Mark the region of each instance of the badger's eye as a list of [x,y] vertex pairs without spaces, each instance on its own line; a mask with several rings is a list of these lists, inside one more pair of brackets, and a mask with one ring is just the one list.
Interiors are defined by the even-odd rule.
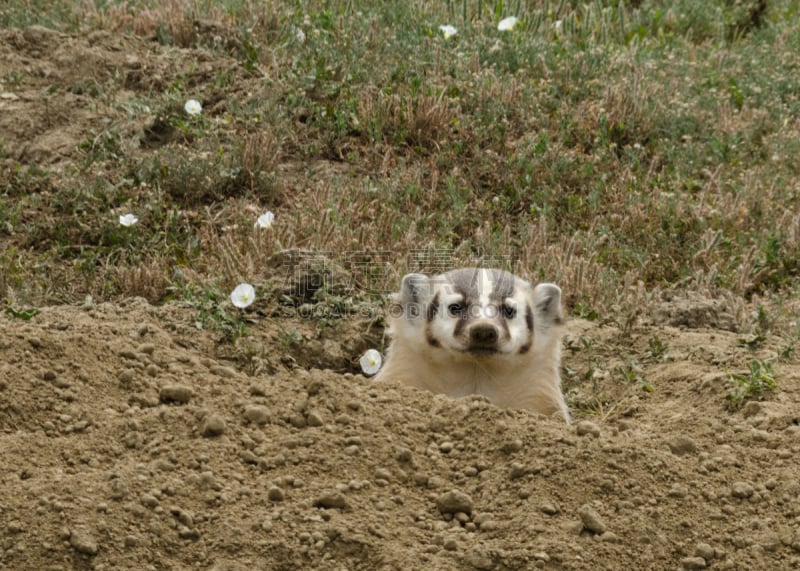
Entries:
[[507,304],[503,304],[501,307],[501,312],[503,316],[507,319],[511,319],[515,317],[517,313],[517,309]]
[[465,309],[463,304],[459,303],[453,303],[448,306],[448,310],[449,314],[453,317],[461,317]]

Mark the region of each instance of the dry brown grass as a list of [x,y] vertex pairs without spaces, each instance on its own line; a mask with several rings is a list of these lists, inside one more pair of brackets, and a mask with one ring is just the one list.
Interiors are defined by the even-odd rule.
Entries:
[[171,269],[166,260],[152,259],[133,266],[116,266],[109,268],[108,275],[109,281],[116,290],[117,294],[123,297],[143,297],[153,304],[157,303],[167,296],[169,283],[168,279]]
[[413,98],[407,95],[387,94],[380,90],[369,89],[358,98],[357,111],[357,121],[363,128],[362,133],[367,142],[375,142],[387,144],[401,143],[422,148],[433,149],[448,130],[452,129],[457,116],[457,110],[453,109],[442,91],[440,95],[420,95]]

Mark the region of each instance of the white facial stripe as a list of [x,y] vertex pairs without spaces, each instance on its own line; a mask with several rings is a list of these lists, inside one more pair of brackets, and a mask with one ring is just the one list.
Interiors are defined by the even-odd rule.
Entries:
[[486,308],[489,306],[489,298],[493,288],[493,284],[490,276],[490,272],[483,268],[480,272],[479,284],[477,284],[479,293],[479,302],[481,309],[481,313],[485,315]]

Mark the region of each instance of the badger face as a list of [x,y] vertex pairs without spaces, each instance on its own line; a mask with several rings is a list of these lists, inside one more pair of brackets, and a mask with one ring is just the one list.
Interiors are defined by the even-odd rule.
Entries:
[[534,288],[527,282],[506,271],[493,269],[468,268],[456,270],[437,276],[410,274],[404,277],[400,292],[395,298],[393,312],[420,334],[424,334],[425,343],[433,350],[441,350],[477,358],[492,358],[504,355],[525,354],[531,350],[536,336],[544,336],[561,322],[560,289],[552,284],[540,284]]

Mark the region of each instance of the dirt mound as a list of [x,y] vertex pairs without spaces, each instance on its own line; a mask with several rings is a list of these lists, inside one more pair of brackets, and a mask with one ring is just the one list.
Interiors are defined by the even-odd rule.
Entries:
[[[267,318],[253,320],[246,342],[262,346],[254,361],[274,363],[270,368],[224,361],[209,332],[196,330],[190,311],[172,306],[157,308],[133,299],[124,305],[47,308],[29,321],[0,317],[0,485],[0,567],[11,569],[409,569],[598,569],[698,569],[787,569],[800,567],[800,469],[795,459],[800,449],[800,384],[795,359],[779,356],[780,340],[766,339],[756,352],[731,332],[663,327],[622,332],[617,328],[574,319],[565,343],[565,380],[576,420],[572,427],[527,412],[498,410],[480,397],[454,401],[401,387],[378,386],[357,374],[294,367],[289,347],[273,337],[294,322]],[[774,361],[777,389],[733,412],[726,405],[730,373],[744,372],[750,360]]]

